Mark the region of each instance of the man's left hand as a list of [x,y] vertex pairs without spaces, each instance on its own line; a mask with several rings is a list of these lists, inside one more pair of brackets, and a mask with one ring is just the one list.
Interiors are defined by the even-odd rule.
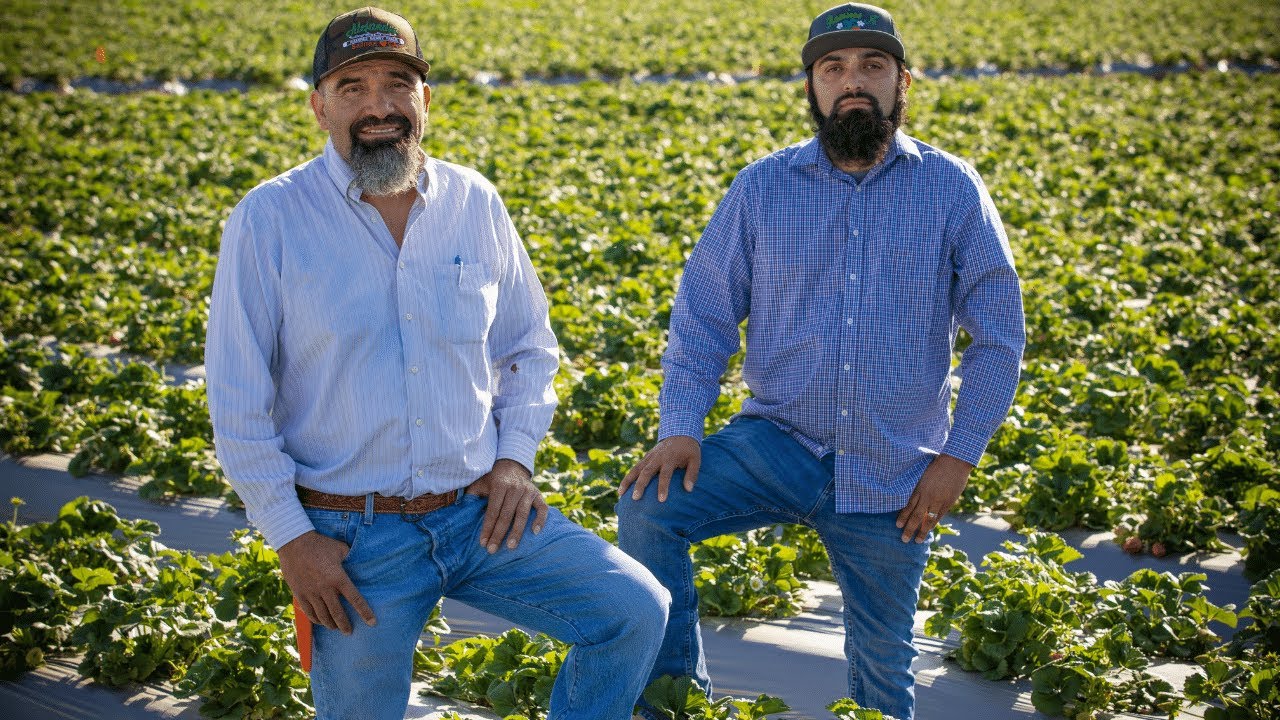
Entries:
[[897,527],[903,529],[902,542],[910,542],[913,536],[917,543],[924,542],[928,534],[954,505],[967,485],[968,477],[974,466],[960,459],[941,453],[929,464],[905,506],[899,513],[896,520]]
[[537,487],[532,482],[530,472],[521,464],[509,459],[498,459],[491,471],[478,479],[465,489],[466,493],[489,498],[479,543],[490,553],[496,553],[505,538],[508,549],[514,549],[518,546],[531,512],[536,509],[536,515],[531,530],[535,534],[540,532],[547,519],[548,506]]

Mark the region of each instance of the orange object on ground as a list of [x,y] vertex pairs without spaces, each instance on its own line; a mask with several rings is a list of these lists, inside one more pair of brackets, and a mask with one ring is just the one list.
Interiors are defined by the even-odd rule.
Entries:
[[312,665],[312,623],[299,607],[296,598],[293,602],[294,612],[294,622],[296,634],[298,651],[303,670],[309,673]]

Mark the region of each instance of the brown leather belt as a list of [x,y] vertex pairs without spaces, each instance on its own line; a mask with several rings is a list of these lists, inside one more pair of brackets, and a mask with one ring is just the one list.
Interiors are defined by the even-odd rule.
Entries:
[[[452,504],[456,500],[458,489],[440,494],[424,494],[412,499],[375,494],[373,508],[375,513],[392,513],[406,515],[413,515],[429,513]],[[364,512],[366,505],[365,496],[349,496],[326,493],[298,486],[297,495],[302,505],[313,508],[345,511]]]

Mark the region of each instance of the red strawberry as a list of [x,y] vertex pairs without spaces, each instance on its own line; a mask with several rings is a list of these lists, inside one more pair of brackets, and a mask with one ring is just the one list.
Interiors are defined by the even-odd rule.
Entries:
[[1125,540],[1122,547],[1125,552],[1131,554],[1140,554],[1143,550],[1143,543],[1141,539],[1135,536],[1131,536]]
[[1151,554],[1156,558],[1164,557],[1168,552],[1166,545],[1162,542],[1157,541],[1151,544]]

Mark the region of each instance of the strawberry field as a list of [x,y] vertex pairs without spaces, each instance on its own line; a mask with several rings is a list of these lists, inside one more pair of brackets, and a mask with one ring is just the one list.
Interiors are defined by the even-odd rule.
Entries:
[[[908,133],[971,161],[983,175],[1009,232],[1026,299],[1028,346],[1016,405],[965,492],[959,511],[997,516],[1029,535],[980,561],[937,543],[921,597],[932,635],[958,634],[957,664],[992,679],[1031,679],[1036,707],[1050,716],[1132,711],[1168,715],[1189,704],[1211,718],[1275,718],[1280,699],[1280,286],[1280,74],[1201,71],[1164,77],[1067,75],[924,79],[912,86]],[[71,471],[139,475],[144,496],[211,495],[235,499],[216,465],[202,385],[168,383],[155,362],[199,364],[220,227],[231,207],[253,185],[315,155],[324,142],[301,93],[261,89],[245,93],[0,95],[0,445],[7,454],[70,453]],[[550,501],[574,520],[612,540],[617,482],[654,438],[666,322],[683,262],[735,173],[748,162],[809,134],[801,83],[764,79],[733,85],[620,81],[492,87],[463,83],[437,85],[425,145],[433,156],[477,168],[498,185],[546,287],[561,348],[560,409],[539,455],[539,479]],[[84,655],[81,673],[108,684],[158,680],[206,701],[210,715],[265,717],[306,713],[306,678],[296,669],[286,592],[277,580],[274,552],[249,535],[224,557],[164,551],[141,526],[93,502],[71,505],[52,523],[10,522],[0,530],[0,672],[11,678],[59,653]],[[724,71],[792,75],[797,36],[819,6],[792,5],[735,19],[693,0],[615,12],[600,4],[441,4],[404,11],[422,27],[451,27],[431,61],[444,79],[491,71],[508,77]],[[1274,4],[1149,3],[1132,12],[1097,4],[1087,11],[1045,1],[993,12],[976,3],[905,4],[898,16],[920,68],[1086,67],[1103,62],[1261,62],[1278,56]],[[58,15],[90,54],[0,51],[7,78],[208,76],[273,81],[306,73],[314,31],[335,8],[298,4],[291,12],[208,2],[160,12],[155,45],[115,51],[141,19],[129,3],[104,3],[102,27],[73,20],[78,2],[21,12],[23,23]],[[797,612],[805,583],[830,577],[822,547],[810,532],[790,528],[711,540],[694,548],[704,615],[775,617]],[[423,647],[416,667],[439,693],[538,718],[564,649],[549,639],[512,634]],[[1138,571],[1122,582],[1102,583],[1069,567],[1077,552],[1052,533],[1077,527],[1109,532],[1127,551],[1160,555],[1240,549],[1253,595],[1225,608],[1204,599],[1204,575]],[[761,717],[780,712],[781,700],[700,703],[692,689],[672,682],[649,690],[671,717]],[[707,430],[721,426],[746,395],[733,362]],[[1197,664],[1194,679],[1177,689],[1147,671],[1168,658]],[[102,345],[137,360],[105,361],[86,349]],[[834,704],[837,717],[863,717],[866,712]],[[500,30],[512,22],[534,41]],[[1029,31],[999,31],[1017,18]]]

